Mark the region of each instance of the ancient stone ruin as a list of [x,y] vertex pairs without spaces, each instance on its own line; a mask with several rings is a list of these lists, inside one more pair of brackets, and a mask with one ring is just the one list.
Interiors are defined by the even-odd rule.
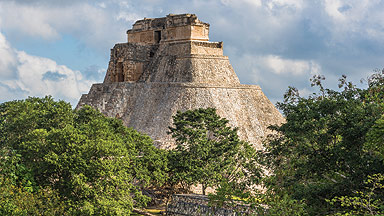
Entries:
[[159,148],[172,148],[174,143],[171,137],[167,134],[168,128],[172,123],[172,116],[179,110],[184,111],[189,109],[215,107],[219,115],[228,119],[231,125],[239,128],[238,133],[241,138],[250,142],[257,148],[261,148],[261,138],[268,133],[267,127],[272,124],[278,124],[283,121],[283,117],[263,93],[259,86],[241,84],[230,63],[227,56],[223,56],[223,42],[209,42],[209,24],[201,21],[193,14],[183,14],[177,15],[171,14],[161,18],[139,20],[134,24],[132,29],[128,30],[128,42],[115,45],[111,52],[109,66],[103,83],[93,84],[88,94],[83,94],[78,104],[78,108],[87,104],[99,110],[107,116],[119,118],[128,126],[150,136]]
[[239,204],[235,202],[233,206],[213,207],[209,205],[209,199],[207,196],[195,194],[174,194],[171,203],[168,204],[167,209],[167,216],[182,216],[186,215],[191,216],[213,215],[218,216],[231,216],[250,215],[254,215],[254,212],[247,206]]

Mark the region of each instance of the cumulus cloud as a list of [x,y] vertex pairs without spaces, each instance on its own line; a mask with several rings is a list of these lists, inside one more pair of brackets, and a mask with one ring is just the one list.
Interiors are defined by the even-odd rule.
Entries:
[[32,0],[34,1],[28,0],[7,0],[10,2],[19,3],[17,4],[34,5],[60,5],[60,6],[72,4],[80,1],[76,0],[53,0],[55,1],[49,0]]
[[[336,80],[342,73],[359,80],[374,69],[383,67],[384,49],[384,2],[380,0],[333,0],[315,1],[293,0],[167,0],[144,0],[140,1],[122,0],[86,0],[82,1],[68,0],[51,1],[47,0],[11,0],[0,2],[0,28],[13,44],[33,38],[38,38],[52,42],[58,40],[64,35],[69,35],[88,47],[97,50],[100,55],[105,55],[114,43],[126,41],[125,31],[130,28],[134,21],[146,17],[159,17],[171,13],[196,13],[202,21],[210,23],[210,38],[214,41],[224,41],[224,53],[229,56],[230,60],[243,83],[260,85],[269,98],[279,101],[288,85],[295,86],[303,92],[308,92],[308,81],[311,75],[317,73],[323,74],[330,80]],[[21,65],[27,63],[27,59],[22,60],[21,49],[15,50],[0,36],[0,74],[2,79],[15,81],[11,84],[0,83],[0,90],[8,91],[16,85],[22,95],[31,88],[21,88],[22,84],[18,83]],[[45,82],[63,82],[63,80],[78,79],[77,83],[86,83],[85,80],[101,80],[106,68],[91,66],[81,72],[75,71],[69,72],[48,62],[52,67],[39,67],[43,71],[39,74],[42,85],[49,87]],[[46,58],[34,56],[36,62],[43,62]],[[97,61],[88,65],[98,65]]]
[[107,70],[104,68],[100,67],[97,65],[91,65],[86,68],[86,69],[82,71],[82,74],[88,79],[97,80],[101,80],[103,79],[105,75]]
[[89,90],[91,84],[95,82],[95,80],[88,80],[83,78],[82,74],[78,71],[74,71],[63,65],[59,65],[54,61],[50,59],[36,56],[30,55],[23,51],[18,51],[10,46],[3,34],[0,33],[0,43],[1,65],[10,67],[2,67],[0,85],[0,97],[2,101],[7,100],[25,98],[29,96],[40,96],[51,95],[57,98],[66,100],[75,105],[80,97],[81,94]]
[[247,84],[256,84],[261,86],[263,91],[268,97],[273,102],[281,101],[282,96],[288,86],[294,86],[300,89],[307,90],[310,88],[309,78],[316,74],[323,74],[321,66],[315,60],[295,59],[288,59],[281,56],[273,55],[253,55],[249,53],[246,53],[231,60],[232,63],[240,79]]
[[[58,33],[56,29],[51,24],[53,20],[48,19],[53,15],[49,16],[48,13],[56,13],[53,11],[51,12],[47,10],[37,9],[31,9],[34,7],[22,5],[17,5],[11,1],[7,3],[1,3],[0,13],[3,20],[2,22],[3,28],[10,29],[14,28],[21,32],[30,36],[39,36],[45,39],[50,39],[58,37]],[[18,13],[13,12],[18,10]]]
[[323,28],[327,29],[330,34],[332,40],[331,43],[333,45],[337,43],[345,45],[350,42],[355,43],[359,40],[363,39],[373,40],[377,43],[381,44],[381,47],[384,44],[382,40],[384,24],[384,14],[381,12],[384,6],[384,2],[379,0],[352,0],[348,1],[344,0],[325,0],[322,5],[319,6],[319,9],[324,12],[318,16],[319,20],[315,21],[317,26]]
[[125,31],[130,25],[124,26],[123,23],[132,20],[137,17],[133,14],[121,14],[120,12],[115,14],[110,14],[106,4],[91,4],[86,1],[72,2],[58,4],[48,3],[41,0],[29,4],[22,1],[18,1],[0,2],[0,16],[2,20],[0,27],[11,35],[20,40],[29,40],[30,37],[50,41],[54,41],[60,39],[63,34],[72,35],[84,44],[91,47],[105,51],[109,49],[115,42],[126,41]]
[[4,36],[5,35],[0,34],[0,76],[4,79],[10,78],[14,77],[15,74],[13,72],[17,64],[17,60],[15,51],[10,47],[10,45]]
[[279,56],[271,55],[267,55],[269,56],[264,56],[259,58],[258,60],[259,62],[259,66],[263,67],[269,71],[270,71],[276,74],[289,74],[295,76],[303,75],[307,73],[312,74],[319,74],[320,70],[320,66],[316,63],[314,61],[294,60],[288,59],[284,59]]
[[300,10],[303,8],[304,4],[303,0],[269,0],[271,1],[266,1],[266,3],[265,3],[268,8],[272,10],[281,7],[288,7],[294,9]]
[[245,4],[249,6],[260,7],[262,5],[262,1],[260,0],[221,0],[221,3],[227,6],[238,6],[243,5]]

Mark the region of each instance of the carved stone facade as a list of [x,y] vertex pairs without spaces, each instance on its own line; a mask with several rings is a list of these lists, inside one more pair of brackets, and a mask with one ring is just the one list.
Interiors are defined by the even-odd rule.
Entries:
[[133,28],[127,31],[128,41],[132,43],[149,44],[157,44],[166,42],[177,41],[195,40],[200,41],[208,41],[209,28],[209,24],[202,22],[198,19],[196,15],[192,14],[182,14],[178,15],[170,14],[165,17],[161,18],[151,19],[146,18],[142,20],[137,21],[133,26]]
[[121,118],[124,124],[150,136],[160,148],[172,148],[174,142],[171,137],[167,134],[168,128],[172,123],[172,116],[179,110],[184,111],[189,109],[215,107],[220,116],[227,118],[232,126],[237,127],[240,138],[248,141],[258,148],[262,148],[260,138],[268,134],[267,127],[271,124],[279,124],[284,121],[283,117],[266,97],[258,86],[240,84],[239,80],[230,63],[227,56],[223,56],[223,42],[208,42],[209,24],[201,22],[194,14],[169,15],[161,18],[139,20],[133,25],[133,29],[127,31],[129,42],[115,45],[111,52],[111,56],[106,76],[102,84],[94,84],[88,94],[83,95],[78,104],[78,108],[86,104],[98,109],[107,116]]

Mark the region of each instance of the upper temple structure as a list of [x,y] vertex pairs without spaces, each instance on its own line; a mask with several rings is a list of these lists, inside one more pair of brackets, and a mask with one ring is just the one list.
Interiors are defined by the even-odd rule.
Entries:
[[136,22],[131,29],[127,31],[128,39],[127,43],[116,44],[111,51],[109,66],[103,83],[93,84],[88,94],[82,95],[77,107],[79,108],[84,105],[90,105],[108,116],[122,119],[125,125],[150,136],[159,148],[174,148],[174,142],[168,133],[168,128],[172,123],[172,116],[178,111],[184,111],[190,109],[214,107],[219,115],[228,119],[231,125],[239,128],[238,133],[241,138],[251,143],[257,148],[261,149],[261,138],[268,134],[268,126],[272,124],[279,124],[284,121],[283,117],[266,97],[258,86],[240,84],[239,80],[230,63],[227,56],[223,56],[223,42],[209,42],[209,24],[201,21],[193,14],[170,14],[165,17],[152,19],[145,18]]

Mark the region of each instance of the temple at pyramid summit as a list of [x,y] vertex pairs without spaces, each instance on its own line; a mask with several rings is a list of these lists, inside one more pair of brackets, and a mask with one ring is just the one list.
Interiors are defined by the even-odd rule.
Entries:
[[223,55],[223,42],[209,42],[209,24],[201,21],[193,14],[170,14],[165,17],[159,18],[145,18],[134,23],[133,28],[127,31],[128,42],[116,44],[111,51],[108,69],[103,83],[93,84],[88,94],[83,94],[76,108],[88,105],[94,107],[107,116],[121,119],[125,125],[148,135],[154,140],[157,147],[166,149],[174,147],[174,142],[171,136],[167,134],[168,127],[172,125],[172,116],[178,111],[185,111],[189,109],[215,107],[219,115],[228,119],[231,126],[237,127],[240,138],[249,142],[257,148],[262,149],[261,139],[269,133],[268,126],[272,124],[280,124],[285,120],[279,112],[263,93],[259,86],[241,84],[229,61],[228,57]]

